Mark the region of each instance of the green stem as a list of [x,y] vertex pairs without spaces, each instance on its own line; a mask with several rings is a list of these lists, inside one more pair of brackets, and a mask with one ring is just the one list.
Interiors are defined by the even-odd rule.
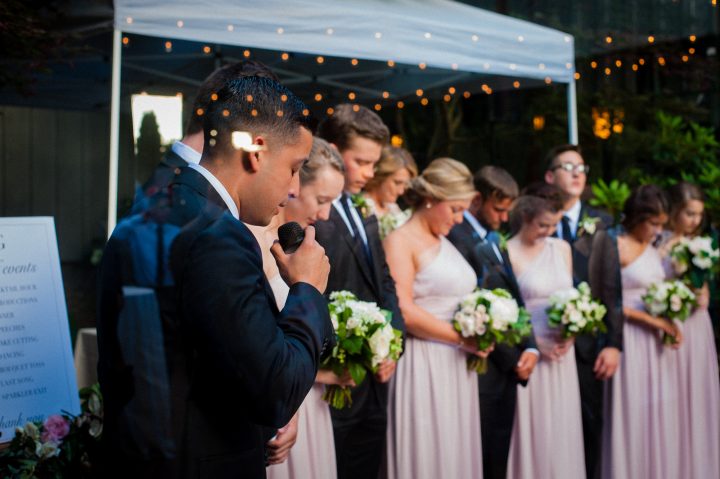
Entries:
[[470,356],[467,361],[467,366],[469,371],[474,371],[478,374],[485,374],[487,371],[487,358],[482,358],[475,356]]

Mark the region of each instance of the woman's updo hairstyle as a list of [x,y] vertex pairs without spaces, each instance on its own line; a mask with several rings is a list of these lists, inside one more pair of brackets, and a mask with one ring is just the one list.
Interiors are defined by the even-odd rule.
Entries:
[[652,184],[637,186],[631,193],[624,206],[622,224],[626,231],[630,232],[638,225],[653,217],[669,213],[669,205],[667,197],[664,192],[659,186]]
[[369,181],[365,187],[365,191],[371,191],[379,187],[386,179],[402,169],[407,169],[411,179],[418,175],[418,170],[415,162],[411,154],[403,148],[391,146],[387,146],[383,148],[381,157],[376,165],[373,178]]
[[416,209],[428,200],[440,201],[468,200],[473,198],[476,193],[474,186],[471,172],[462,162],[449,158],[439,158],[434,160],[424,169],[420,175],[412,179],[404,197],[408,205]]
[[313,137],[313,141],[312,148],[307,161],[303,165],[300,170],[300,179],[301,185],[306,185],[315,181],[319,172],[326,167],[332,168],[343,174],[345,170],[343,161],[337,149],[324,140],[318,137]]
[[509,220],[511,233],[514,234],[518,232],[524,223],[528,223],[541,214],[547,212],[554,214],[562,210],[567,197],[565,193],[557,186],[543,182],[536,182],[529,185],[521,191],[521,194],[513,206]]
[[[701,188],[692,183],[683,181],[670,186],[667,190],[667,194],[670,206],[669,222],[669,226],[671,230],[675,228],[676,221],[679,214],[687,205],[690,201],[695,200],[705,203],[705,196]],[[702,229],[702,221],[698,227],[698,229]]]

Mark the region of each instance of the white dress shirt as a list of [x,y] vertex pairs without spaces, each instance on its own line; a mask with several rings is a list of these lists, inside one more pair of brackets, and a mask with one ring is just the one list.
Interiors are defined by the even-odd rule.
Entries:
[[199,172],[211,184],[226,204],[229,210],[234,217],[239,221],[239,211],[237,206],[227,190],[221,182],[209,171],[199,164],[189,163],[189,167]]
[[[362,240],[365,246],[368,247],[368,242],[365,229],[361,218],[353,204],[351,196],[348,194],[349,209],[359,232]],[[342,205],[341,206],[342,195],[333,201],[333,205],[338,212],[345,223],[351,235],[354,237],[354,231],[350,222],[351,218],[348,218]]]
[[189,146],[180,141],[175,141],[171,147],[172,151],[179,156],[189,164],[199,164],[202,154]]
[[[577,230],[580,218],[580,215],[582,207],[581,201],[577,200],[573,206],[566,211],[563,215],[568,218],[570,231],[572,232],[573,236],[577,236]],[[557,225],[557,236],[562,239],[567,239],[562,237],[562,220]]]

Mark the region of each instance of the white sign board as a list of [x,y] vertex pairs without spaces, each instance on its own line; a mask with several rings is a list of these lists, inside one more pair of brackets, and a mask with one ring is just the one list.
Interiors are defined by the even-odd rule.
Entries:
[[44,420],[48,415],[66,412],[78,415],[80,408],[71,348],[67,313],[53,218],[49,217],[0,218],[0,443],[12,440],[15,429],[28,421]]

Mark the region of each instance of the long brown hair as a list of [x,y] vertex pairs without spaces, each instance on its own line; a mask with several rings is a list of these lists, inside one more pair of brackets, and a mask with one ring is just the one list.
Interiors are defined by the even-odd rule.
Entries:
[[[668,226],[671,230],[675,229],[678,215],[687,205],[690,201],[695,200],[705,203],[705,196],[700,187],[692,183],[683,181],[673,185],[667,189],[667,192],[670,205],[670,209]],[[703,214],[703,219],[696,230],[693,234],[697,233],[702,228],[705,218],[705,214]]]

